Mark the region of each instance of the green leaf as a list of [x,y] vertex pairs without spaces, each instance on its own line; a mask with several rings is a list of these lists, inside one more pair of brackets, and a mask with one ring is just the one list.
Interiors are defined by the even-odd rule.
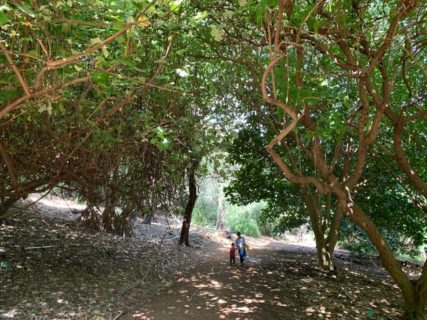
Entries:
[[103,54],[106,59],[109,55],[109,53],[105,45],[104,47],[103,45],[102,50]]
[[108,85],[110,81],[110,76],[108,73],[100,72],[94,72],[92,75],[92,80],[98,84],[104,85]]
[[[118,59],[113,61],[113,63],[121,64],[126,66],[130,68],[132,70],[140,72],[144,72],[144,70],[140,68],[138,68],[136,63],[134,59],[132,58],[121,58],[123,59]],[[145,81],[145,78],[144,80],[141,81]]]
[[107,64],[105,58],[102,56],[97,56],[96,58],[95,67],[101,67]]
[[316,19],[313,24],[313,29],[316,34],[318,31],[319,25],[319,21]]
[[170,3],[170,7],[171,11],[178,11],[182,3],[182,0],[175,0],[177,1],[173,1]]
[[103,41],[98,37],[90,39],[91,44],[94,45],[101,43]]
[[221,41],[224,35],[224,30],[220,27],[215,25],[211,25],[211,35],[215,40],[216,41]]
[[16,4],[16,5],[22,12],[28,14],[30,17],[34,18],[35,16],[34,12],[27,6],[21,3],[22,4]]
[[13,10],[12,9],[9,4],[6,3],[6,4],[0,6],[0,12],[9,11]]
[[3,12],[0,12],[0,25],[6,24],[8,22],[12,19],[11,16]]
[[19,96],[19,93],[17,91],[7,90],[0,90],[0,102],[4,102],[9,101]]
[[309,20],[308,18],[307,24],[310,30],[314,31],[316,34],[318,31],[319,26],[319,22],[318,20],[314,18],[310,18]]
[[156,132],[157,137],[161,139],[163,139],[165,135],[165,132],[163,128],[159,127],[157,127]]

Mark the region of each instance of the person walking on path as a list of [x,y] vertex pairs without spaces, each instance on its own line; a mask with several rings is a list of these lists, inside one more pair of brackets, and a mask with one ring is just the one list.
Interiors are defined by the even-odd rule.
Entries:
[[230,266],[235,265],[236,248],[234,243],[232,243],[231,246],[229,253],[230,257]]
[[244,236],[242,237],[240,232],[237,232],[237,238],[235,241],[235,247],[236,245],[238,252],[239,250],[240,263],[242,266],[246,255],[246,247],[247,247]]

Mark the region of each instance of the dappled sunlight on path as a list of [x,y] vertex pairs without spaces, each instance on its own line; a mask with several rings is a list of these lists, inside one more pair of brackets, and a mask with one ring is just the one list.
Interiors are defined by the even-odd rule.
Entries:
[[210,263],[202,267],[203,269],[191,276],[178,279],[176,285],[154,297],[150,304],[141,310],[128,315],[128,319],[231,319],[273,319],[278,317],[283,309],[290,308],[282,302],[283,298],[280,288],[274,285],[261,269],[255,266],[250,266],[253,262],[248,265],[232,267],[218,261],[217,265]]
[[394,317],[400,307],[395,301],[399,297],[396,288],[385,281],[363,272],[350,271],[343,265],[342,271],[338,274],[323,273],[317,266],[316,257],[311,248],[302,249],[297,246],[286,246],[285,250],[269,250],[261,245],[250,251],[250,261],[242,267],[238,266],[232,267],[227,264],[227,249],[206,255],[201,255],[199,268],[188,274],[182,276],[173,284],[159,292],[138,308],[127,312],[120,319],[166,320],[197,319],[209,320],[220,319],[246,320],[277,319],[334,319],[363,320],[375,315]]
[[166,320],[203,319],[256,319],[329,319],[333,320],[398,319],[402,308],[400,295],[397,288],[384,271],[375,263],[375,259],[355,256],[341,250],[336,251],[337,274],[323,273],[317,266],[315,248],[263,237],[257,238],[245,237],[250,246],[248,252],[250,259],[244,267],[228,265],[228,255],[231,239],[214,230],[200,227],[193,228],[191,233],[192,247],[178,246],[175,241],[179,231],[161,220],[150,226],[135,228],[141,233],[133,238],[122,238],[102,233],[95,233],[76,223],[72,205],[56,206],[39,203],[10,219],[0,227],[0,251],[10,260],[10,269],[0,274],[0,319],[108,319],[112,320],[135,319]]

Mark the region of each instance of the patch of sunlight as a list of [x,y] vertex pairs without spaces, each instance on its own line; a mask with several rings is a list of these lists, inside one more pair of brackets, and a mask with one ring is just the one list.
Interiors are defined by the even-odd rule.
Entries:
[[265,300],[263,299],[254,299],[246,298],[245,297],[244,302],[248,304],[255,303],[265,303]]
[[213,288],[220,288],[223,286],[220,284],[221,283],[215,280],[211,280],[211,284],[215,287]]
[[8,313],[3,313],[2,316],[3,317],[7,319],[10,319],[15,317],[18,312],[18,310],[17,309],[13,309],[7,312]]
[[241,306],[233,305],[230,307],[228,307],[220,310],[220,311],[226,315],[235,314],[245,314],[252,313],[256,311],[256,308],[247,306]]
[[309,315],[311,315],[315,312],[315,308],[311,306],[309,308],[308,306],[305,310],[305,312]]
[[319,306],[311,306],[306,308],[305,310],[307,315],[310,316],[317,314],[317,317],[320,318],[329,318],[332,316],[331,312],[327,311],[325,307],[321,305]]
[[198,284],[192,285],[195,287],[200,289],[204,288],[208,288],[219,289],[223,288],[223,286],[220,282],[213,280],[211,280],[210,283],[204,284]]
[[204,296],[214,297],[215,295],[214,293],[207,291],[204,291],[200,292],[199,296],[205,297]]
[[70,200],[66,200],[58,197],[52,197],[52,196],[47,199],[43,198],[38,194],[32,194],[27,198],[32,201],[36,201],[46,206],[54,208],[73,209],[82,210],[86,208],[85,204],[78,203],[74,201]]
[[57,299],[57,303],[60,304],[68,304],[68,301],[63,299]]
[[137,312],[133,314],[132,317],[138,319],[150,319],[148,318],[144,315],[145,314],[141,312]]
[[276,305],[280,307],[288,307],[288,305],[280,302],[277,302]]

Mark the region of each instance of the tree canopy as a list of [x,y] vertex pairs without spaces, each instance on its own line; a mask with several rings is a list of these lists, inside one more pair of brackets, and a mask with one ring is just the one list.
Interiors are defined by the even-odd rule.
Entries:
[[149,215],[159,207],[183,212],[187,177],[190,181],[190,198],[195,201],[195,175],[203,157],[227,145],[231,163],[240,165],[227,195],[238,204],[267,200],[270,219],[281,219],[283,229],[310,220],[314,232],[320,259],[329,269],[340,226],[351,223],[357,229],[346,232],[364,232],[378,252],[385,268],[402,291],[407,319],[421,317],[427,297],[427,265],[415,284],[403,271],[393,254],[409,239],[413,245],[425,245],[427,228],[426,77],[426,8],[420,0],[375,1],[355,0],[324,1],[252,0],[225,1],[171,0],[96,1],[82,0],[55,1],[5,0],[0,3],[0,151],[1,158],[0,218],[6,218],[9,207],[32,192],[46,192],[56,188],[84,199],[89,205],[81,219],[104,230],[123,234],[132,215]]

